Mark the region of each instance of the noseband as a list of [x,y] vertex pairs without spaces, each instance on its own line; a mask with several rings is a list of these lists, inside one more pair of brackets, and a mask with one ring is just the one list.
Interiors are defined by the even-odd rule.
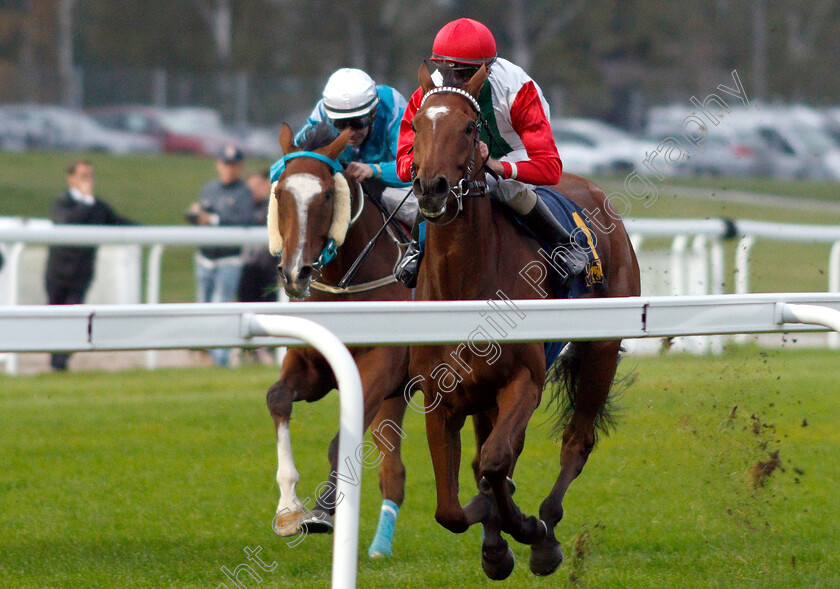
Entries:
[[[472,180],[475,162],[475,154],[478,146],[481,128],[486,122],[482,115],[478,101],[469,93],[463,89],[451,86],[439,86],[428,91],[421,100],[420,109],[422,109],[427,99],[434,94],[445,93],[454,93],[466,99],[477,116],[475,120],[475,130],[473,147],[470,153],[470,157],[463,176],[454,187],[450,188],[450,194],[455,198],[457,205],[457,210],[452,218],[438,225],[445,225],[454,221],[463,209],[463,197],[484,197],[489,191],[487,184],[484,180]],[[416,178],[416,165],[412,162],[410,170],[412,183]]]

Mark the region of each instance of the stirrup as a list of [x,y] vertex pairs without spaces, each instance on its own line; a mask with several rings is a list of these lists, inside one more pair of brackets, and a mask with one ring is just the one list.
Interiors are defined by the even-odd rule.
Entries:
[[416,241],[412,240],[409,244],[402,258],[398,263],[394,271],[394,275],[397,281],[409,288],[414,288],[416,287],[420,264],[423,254],[419,247],[419,245]]
[[589,262],[587,255],[580,251],[576,248],[566,244],[557,244],[554,249],[562,245],[563,249],[561,254],[553,258],[555,263],[561,266],[566,272],[563,282],[564,286],[568,286],[577,276],[584,272]]

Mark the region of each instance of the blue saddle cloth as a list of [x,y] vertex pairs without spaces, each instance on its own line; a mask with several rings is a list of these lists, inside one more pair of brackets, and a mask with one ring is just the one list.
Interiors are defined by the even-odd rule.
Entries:
[[[595,290],[603,289],[605,284],[601,262],[597,249],[590,222],[585,212],[567,197],[557,191],[547,187],[536,187],[535,191],[540,199],[545,203],[559,222],[570,232],[577,243],[588,253],[589,261],[585,271],[575,277],[567,289],[562,289],[558,284],[555,288],[554,297],[559,299],[572,298],[578,298]],[[546,369],[551,367],[559,355],[566,342],[545,342]],[[541,241],[541,246],[545,252],[550,252],[553,245]],[[556,280],[551,282],[556,285]]]
[[[573,279],[568,288],[561,288],[556,281],[549,281],[555,286],[554,299],[578,298],[595,290],[604,289],[605,283],[600,258],[596,248],[590,221],[586,213],[566,196],[548,187],[536,187],[535,191],[540,199],[545,203],[559,222],[566,228],[583,250],[588,253],[589,261],[586,270]],[[545,342],[546,369],[550,368],[558,357],[566,342]],[[424,250],[425,240],[425,220],[420,224],[420,249]],[[541,242],[541,248],[550,255],[553,244]],[[512,218],[519,222],[519,218],[512,214]],[[537,258],[545,263],[544,258]]]

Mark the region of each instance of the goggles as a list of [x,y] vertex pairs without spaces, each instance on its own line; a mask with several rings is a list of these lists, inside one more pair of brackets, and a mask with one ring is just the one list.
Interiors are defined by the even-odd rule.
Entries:
[[360,130],[370,126],[373,120],[373,115],[368,114],[362,117],[349,118],[343,119],[331,119],[332,126],[341,131],[349,127],[355,130]]

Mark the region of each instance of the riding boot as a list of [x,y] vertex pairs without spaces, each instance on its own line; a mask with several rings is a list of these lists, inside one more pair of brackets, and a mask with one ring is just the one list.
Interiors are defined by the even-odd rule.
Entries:
[[524,227],[539,240],[551,245],[550,257],[563,287],[568,286],[577,275],[584,271],[589,261],[587,255],[577,247],[572,244],[573,238],[566,228],[559,223],[545,203],[537,197],[535,205],[531,211],[519,217]]
[[411,239],[401,259],[397,264],[394,270],[394,275],[397,280],[405,286],[409,288],[416,288],[419,267],[423,257],[423,253],[419,244],[419,233],[420,221],[418,218],[415,222],[411,235]]

